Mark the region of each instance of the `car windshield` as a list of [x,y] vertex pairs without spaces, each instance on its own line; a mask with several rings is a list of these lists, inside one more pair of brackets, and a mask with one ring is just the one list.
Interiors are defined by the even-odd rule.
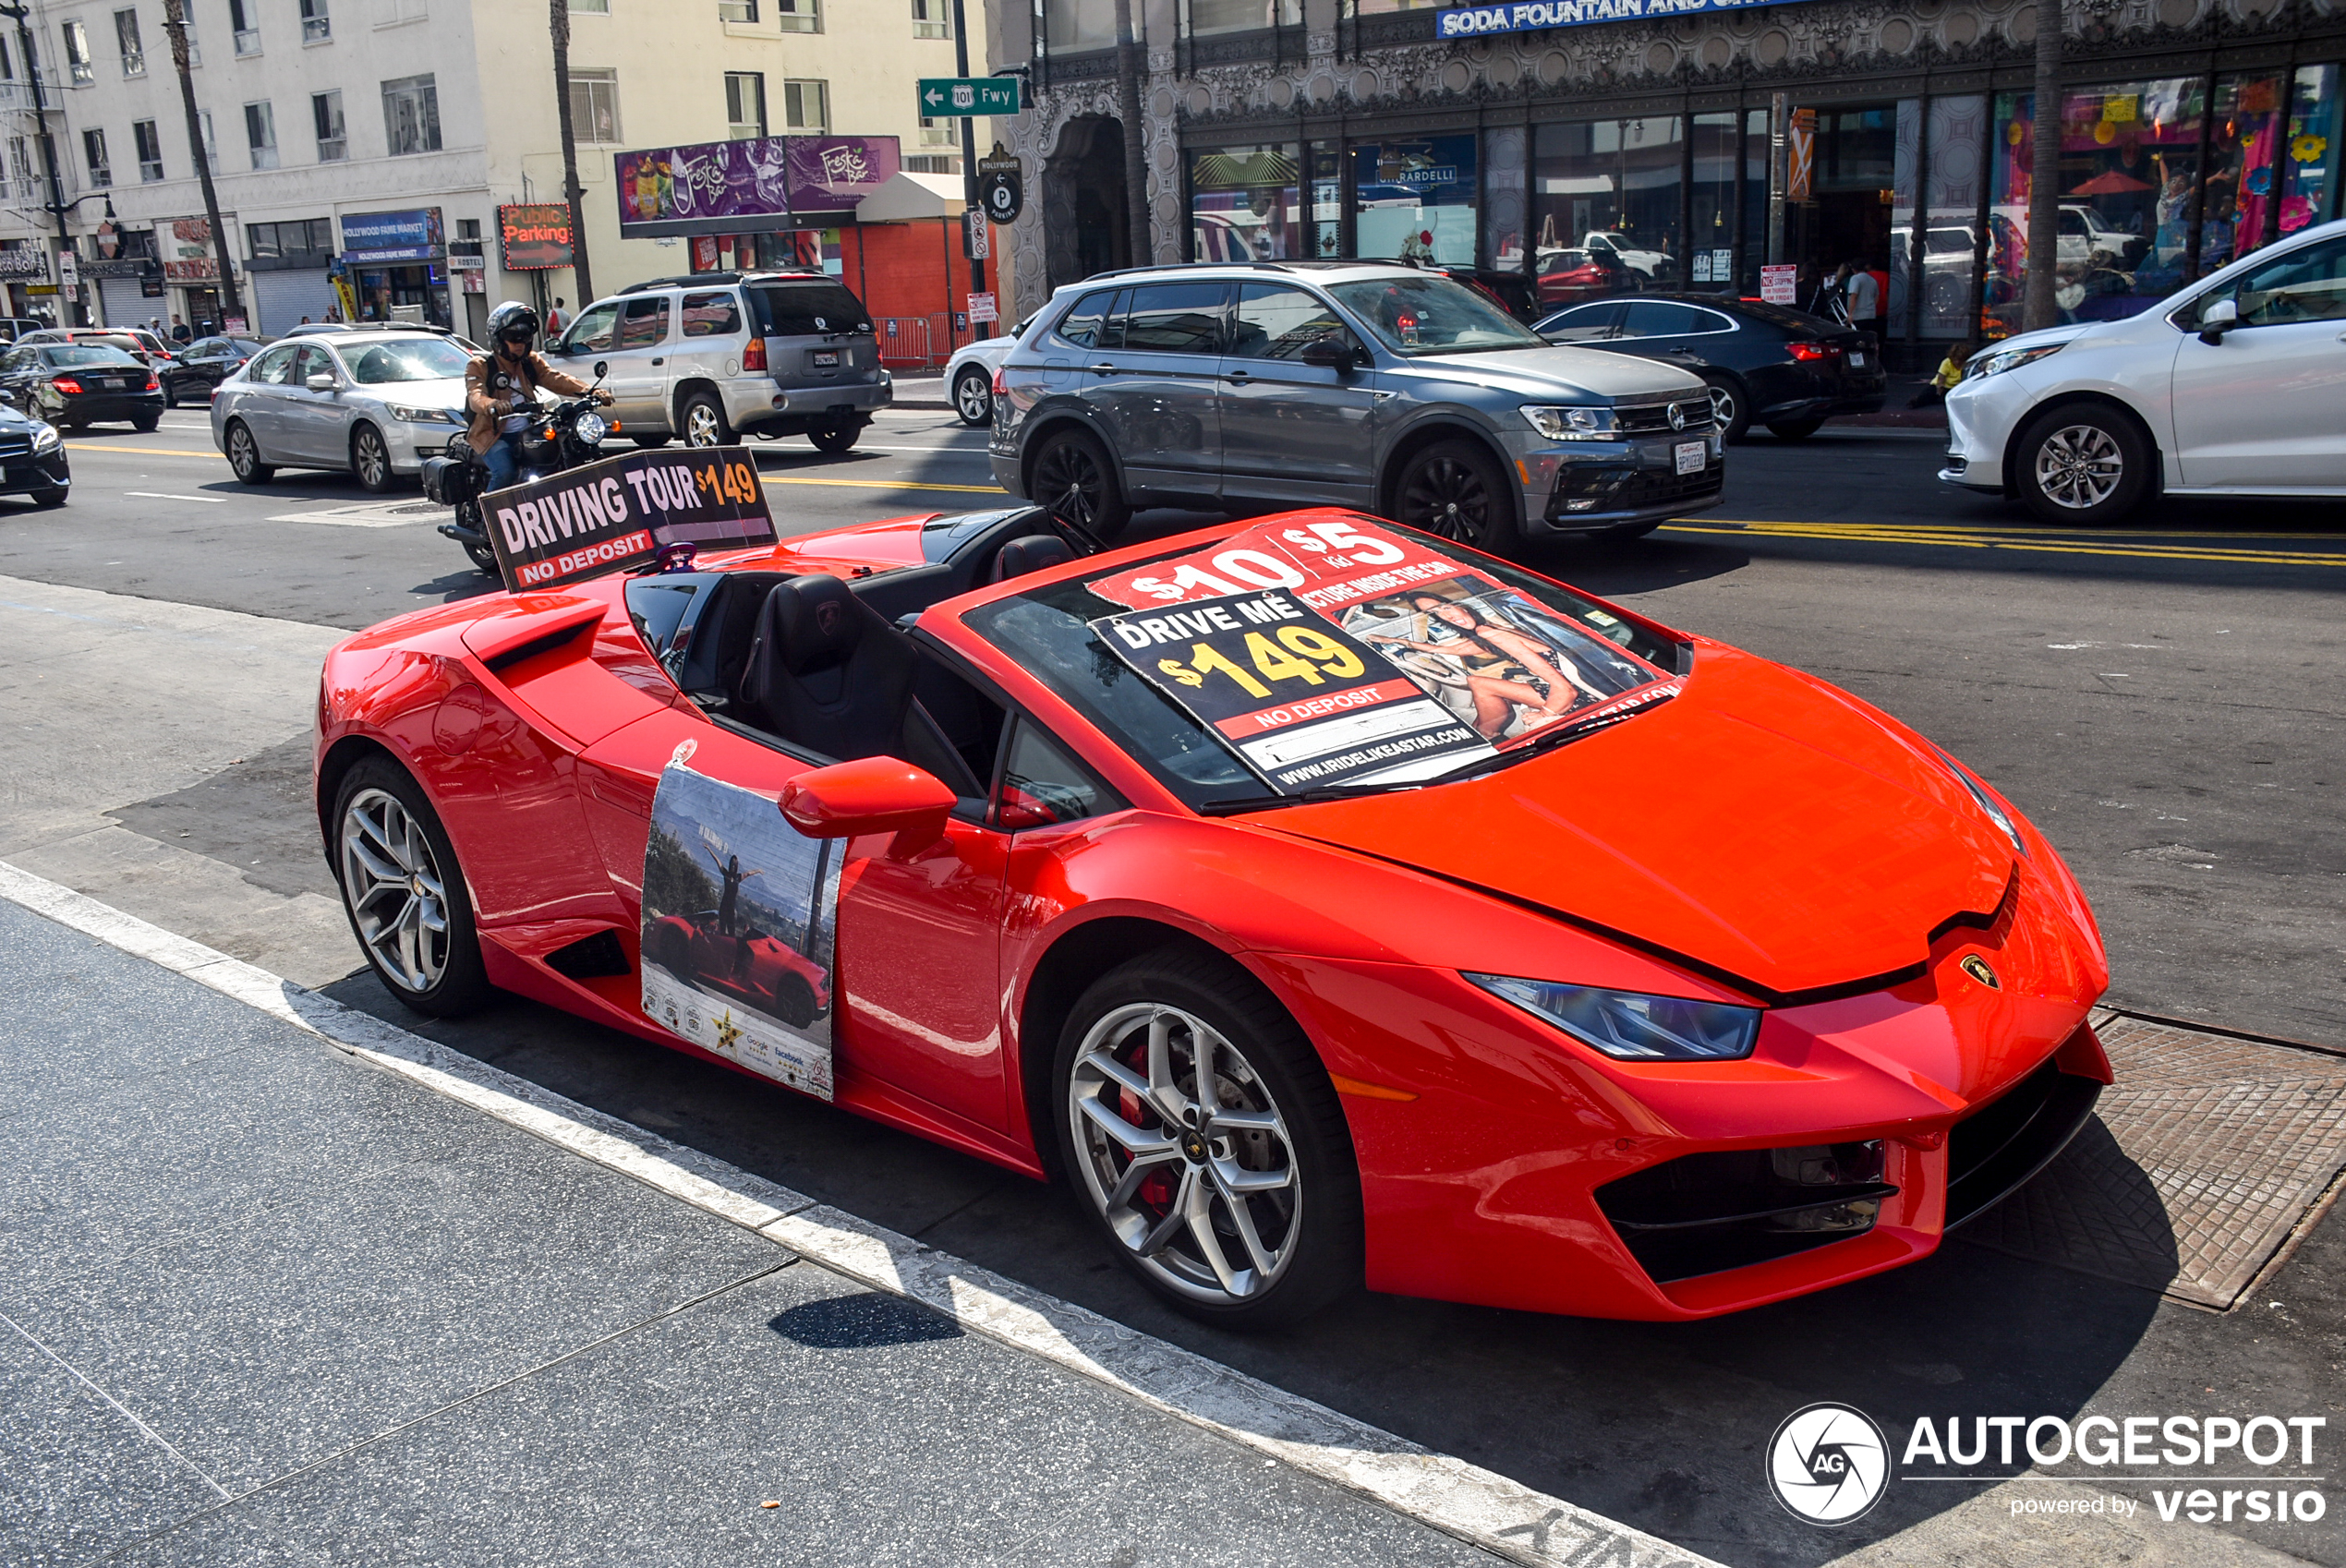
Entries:
[[1387,347],[1405,357],[1547,346],[1543,341],[1507,313],[1493,298],[1444,276],[1411,276],[1334,284],[1329,291]]
[[1325,511],[1258,524],[1194,551],[1170,553],[995,600],[965,612],[964,623],[1052,690],[1190,806],[1203,811],[1272,805],[1331,790],[1409,788],[1482,770],[1673,695],[1687,650],[1572,591],[1468,549],[1387,523]]
[[869,312],[847,288],[825,278],[761,283],[745,287],[759,336],[803,336],[871,332]]
[[463,376],[471,356],[448,340],[438,338],[419,338],[343,350],[355,380],[363,385],[457,379]]
[[44,347],[42,351],[44,363],[56,367],[73,367],[104,365],[136,366],[137,362],[132,356],[118,348],[101,344],[75,344]]

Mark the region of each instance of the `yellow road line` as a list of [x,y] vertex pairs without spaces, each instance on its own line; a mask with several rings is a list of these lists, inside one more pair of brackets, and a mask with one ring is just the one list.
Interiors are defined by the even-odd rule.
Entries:
[[2021,525],[2004,526],[1983,525],[1911,523],[1875,524],[1774,519],[1750,520],[1723,519],[1706,515],[1700,520],[1705,526],[1737,528],[1800,527],[1825,530],[1847,529],[1867,530],[1893,529],[1929,533],[2008,536],[2039,539],[2048,537],[2139,538],[2338,539],[2340,536],[2332,532],[2244,533],[2180,530],[2092,530],[2089,535],[2076,530],[2061,530]]
[[2109,547],[2055,540],[1969,537],[1951,533],[1930,536],[1885,532],[1860,532],[1850,526],[1821,527],[1783,525],[1769,527],[1717,526],[1675,523],[1663,525],[1663,531],[1727,537],[1798,538],[1843,542],[1874,542],[1963,549],[2016,550],[2036,553],[2079,554],[2149,560],[2225,563],[2346,567],[2346,552],[2328,553],[2205,549],[2196,551],[2164,546]]
[[109,442],[69,441],[64,443],[67,450],[101,452],[118,452],[134,454],[201,457],[225,462],[224,457],[217,452],[194,449],[157,449],[126,446]]

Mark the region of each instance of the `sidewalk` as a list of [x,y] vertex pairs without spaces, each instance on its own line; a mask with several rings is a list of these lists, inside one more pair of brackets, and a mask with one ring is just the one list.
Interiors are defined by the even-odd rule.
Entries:
[[900,408],[950,410],[951,405],[942,377],[926,375],[915,377],[900,375],[895,378],[892,406]]

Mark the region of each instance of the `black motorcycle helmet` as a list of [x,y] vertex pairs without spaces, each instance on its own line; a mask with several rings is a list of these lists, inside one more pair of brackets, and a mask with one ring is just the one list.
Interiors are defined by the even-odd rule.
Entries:
[[540,329],[539,318],[532,308],[523,302],[508,301],[498,306],[489,314],[488,326],[492,345],[502,347],[510,344],[522,356],[530,353]]

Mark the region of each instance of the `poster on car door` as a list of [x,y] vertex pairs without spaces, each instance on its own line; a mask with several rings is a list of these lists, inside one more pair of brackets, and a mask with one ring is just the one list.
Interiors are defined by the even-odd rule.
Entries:
[[[1675,680],[1607,635],[1626,627],[1594,605],[1574,617],[1540,603],[1409,536],[1352,517],[1259,525],[1197,552],[1091,582],[1091,592],[1137,611],[1092,622],[1102,641],[1227,741],[1281,793],[1342,783],[1390,782],[1446,773],[1474,757],[1523,746],[1559,723],[1578,728],[1624,715],[1678,692]],[[1267,689],[1270,665],[1298,682],[1282,652],[1336,686],[1336,652],[1366,665],[1340,689],[1386,694],[1345,714],[1310,715],[1314,721],[1348,717],[1363,731],[1358,744],[1330,749],[1325,769],[1294,747],[1253,753],[1241,717],[1226,711],[1236,676],[1215,666],[1216,681],[1185,679],[1204,662],[1227,661]],[[1300,612],[1264,638],[1261,627],[1242,628],[1235,649],[1217,620],[1240,620],[1274,599]],[[1175,644],[1193,633],[1198,651],[1166,663],[1159,644]],[[1301,651],[1321,635],[1341,639],[1338,648],[1312,661]],[[1297,718],[1298,742],[1314,739]]]
[[688,755],[665,768],[656,793],[645,862],[641,934],[642,1008],[647,1017],[691,1043],[762,1076],[827,1100],[832,1098],[832,986],[840,862],[846,841],[806,838],[789,826],[773,799],[692,771]]
[[749,451],[737,446],[670,452],[651,452],[599,460],[533,482],[490,492],[479,501],[505,586],[511,591],[545,588],[649,562],[665,544],[690,543],[706,551],[773,544],[778,536]]

